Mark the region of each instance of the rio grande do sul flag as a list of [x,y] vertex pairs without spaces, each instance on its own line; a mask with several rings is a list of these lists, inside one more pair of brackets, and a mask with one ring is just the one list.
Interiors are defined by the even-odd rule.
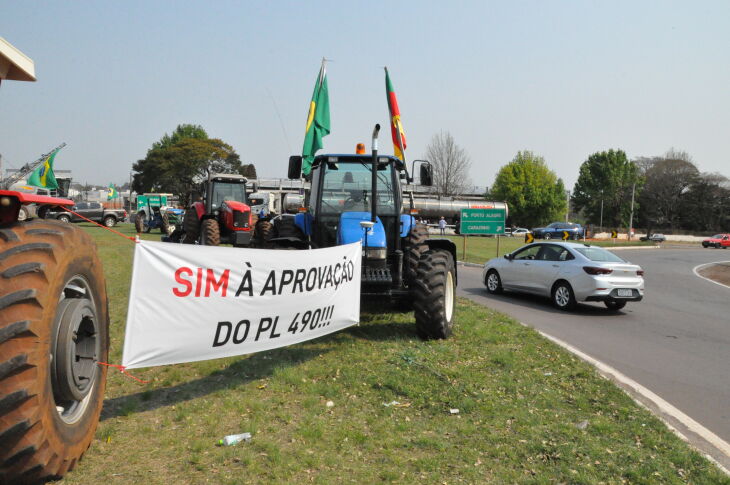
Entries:
[[326,75],[325,60],[323,59],[320,71],[315,86],[307,117],[305,136],[302,152],[302,171],[304,175],[308,175],[311,171],[311,167],[316,151],[323,147],[322,138],[330,133],[330,113],[329,106],[328,87]]
[[406,139],[401,121],[399,108],[395,92],[389,76],[388,70],[386,66],[385,70],[386,76],[386,92],[389,111],[392,139],[394,146],[394,155],[405,162],[404,152],[407,146]]

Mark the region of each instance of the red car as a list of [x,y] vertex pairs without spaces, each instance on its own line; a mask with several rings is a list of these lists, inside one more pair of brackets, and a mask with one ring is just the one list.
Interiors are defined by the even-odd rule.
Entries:
[[705,248],[711,247],[714,248],[724,248],[730,247],[730,234],[717,234],[702,241],[702,246]]

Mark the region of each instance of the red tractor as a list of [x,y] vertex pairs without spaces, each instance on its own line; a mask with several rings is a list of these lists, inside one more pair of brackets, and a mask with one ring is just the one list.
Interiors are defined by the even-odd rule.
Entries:
[[[21,208],[35,203],[40,215],[53,206],[73,206],[73,201],[11,190],[15,176],[0,182],[0,483],[38,483],[63,476],[75,466],[91,443],[99,420],[105,387],[106,371],[99,363],[108,361],[109,335],[108,303],[103,269],[90,236],[77,227],[54,220],[35,218],[18,221]],[[0,79],[35,81],[33,62],[0,37]],[[26,176],[45,162],[50,153],[19,169]]]
[[183,222],[183,243],[216,246],[227,243],[237,247],[245,247],[250,245],[257,218],[247,203],[246,188],[247,179],[241,175],[233,174],[212,174],[203,185],[204,198],[195,202],[186,210]]

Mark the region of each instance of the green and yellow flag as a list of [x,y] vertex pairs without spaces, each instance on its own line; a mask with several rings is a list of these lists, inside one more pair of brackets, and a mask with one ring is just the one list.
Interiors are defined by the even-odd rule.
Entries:
[[58,185],[53,172],[53,164],[55,156],[59,150],[58,149],[53,151],[37,169],[33,171],[27,181],[27,184],[33,186],[50,189],[58,189]]
[[115,188],[112,183],[110,183],[108,189],[107,200],[111,200],[115,199],[119,197],[117,190]]
[[325,61],[323,60],[322,65],[315,86],[309,109],[306,126],[305,136],[302,153],[302,171],[305,176],[311,172],[311,168],[316,151],[323,147],[322,138],[330,133],[330,118],[328,88],[326,76]]

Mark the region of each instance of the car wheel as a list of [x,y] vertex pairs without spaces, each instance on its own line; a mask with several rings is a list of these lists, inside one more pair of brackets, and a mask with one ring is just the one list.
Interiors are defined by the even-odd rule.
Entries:
[[558,309],[566,311],[571,310],[575,307],[576,303],[574,293],[570,284],[565,281],[559,281],[554,285],[552,293],[552,299],[553,303]]
[[625,301],[608,300],[604,302],[604,303],[608,309],[613,311],[617,311],[625,307],[627,302]]
[[492,269],[487,274],[485,281],[485,285],[489,293],[493,294],[497,294],[502,293],[503,289],[501,282],[501,278],[496,270]]
[[116,221],[115,217],[111,216],[108,216],[104,218],[103,222],[106,227],[113,227],[116,223]]
[[707,248],[708,247],[708,243],[706,242],[702,242],[702,244],[703,248]]
[[58,218],[59,221],[64,223],[68,223],[70,222],[70,218],[69,216],[64,214],[65,215],[60,215]]
[[22,222],[28,219],[29,217],[29,213],[28,209],[24,206],[21,206],[21,207],[18,214],[17,221]]
[[552,237],[550,233],[545,233],[543,237],[545,238],[543,239],[550,240]]

